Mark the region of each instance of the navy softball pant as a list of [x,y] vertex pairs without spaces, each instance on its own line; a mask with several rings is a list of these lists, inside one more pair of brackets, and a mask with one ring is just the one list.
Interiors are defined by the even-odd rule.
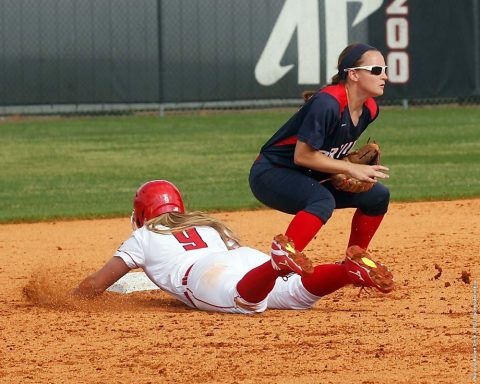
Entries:
[[378,216],[387,213],[390,195],[389,190],[383,185],[377,182],[368,192],[354,193],[339,191],[328,182],[322,183],[308,175],[292,169],[275,166],[263,157],[254,163],[250,172],[249,181],[252,192],[257,199],[268,207],[289,214],[295,214],[302,210],[318,216],[325,224],[331,216],[334,209],[347,208],[358,208],[365,214],[369,216]]

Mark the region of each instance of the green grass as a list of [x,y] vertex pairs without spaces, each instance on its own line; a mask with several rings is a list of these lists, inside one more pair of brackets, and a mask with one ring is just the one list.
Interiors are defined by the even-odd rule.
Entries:
[[426,108],[405,110],[383,110],[378,120],[367,132],[381,144],[384,155],[381,162],[390,167],[390,180],[384,184],[390,186],[393,200],[411,201],[476,197],[480,196],[480,108],[467,107],[463,108],[448,107],[450,108]]
[[[46,220],[56,218],[79,218],[125,216],[130,210],[133,194],[139,185],[149,179],[164,178],[176,183],[182,191],[188,208],[212,211],[261,207],[251,194],[248,184],[249,168],[260,147],[290,115],[291,111],[259,111],[254,113],[239,112],[227,114],[157,117],[153,116],[95,117],[27,120],[0,124],[0,222]],[[391,178],[385,183],[391,190],[393,200],[453,199],[480,196],[480,108],[464,107],[400,110],[385,108],[358,144],[365,142],[369,136],[381,144],[384,154],[381,162],[390,167]]]

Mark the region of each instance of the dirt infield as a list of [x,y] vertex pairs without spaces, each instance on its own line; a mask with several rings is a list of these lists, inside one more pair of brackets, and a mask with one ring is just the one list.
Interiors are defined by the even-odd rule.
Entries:
[[[474,281],[479,277],[480,199],[446,202],[393,204],[371,246],[372,254],[389,266],[396,278],[397,289],[390,295],[374,294],[357,297],[358,288],[349,287],[324,298],[310,311],[270,311],[254,316],[208,313],[187,309],[160,292],[137,293],[129,295],[107,294],[94,301],[72,301],[65,293],[88,273],[102,265],[130,232],[129,219],[0,225],[0,383],[7,383],[373,383],[470,383],[473,377],[473,303]],[[268,210],[215,214],[230,224],[248,245],[267,251],[272,235],[284,230],[291,216]],[[338,211],[306,250],[317,263],[330,263],[341,259],[347,241],[352,210]]]

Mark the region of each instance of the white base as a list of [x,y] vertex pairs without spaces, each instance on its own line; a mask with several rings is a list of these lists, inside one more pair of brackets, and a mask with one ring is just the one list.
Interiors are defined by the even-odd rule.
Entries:
[[160,288],[152,282],[147,276],[144,272],[130,272],[125,275],[107,289],[107,291],[121,293],[126,294],[134,292],[153,290],[157,290]]

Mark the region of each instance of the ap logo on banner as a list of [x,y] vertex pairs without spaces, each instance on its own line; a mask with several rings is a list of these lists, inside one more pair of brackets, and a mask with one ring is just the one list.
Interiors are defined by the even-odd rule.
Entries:
[[[261,85],[270,86],[277,82],[296,66],[292,64],[282,66],[281,62],[289,44],[296,31],[298,52],[298,84],[320,84],[320,40],[319,0],[286,0],[265,46],[255,67],[255,78]],[[325,53],[326,77],[330,78],[335,74],[338,56],[343,48],[348,45],[348,30],[367,18],[382,6],[383,0],[325,0]],[[348,26],[347,13],[347,4],[353,2],[362,4],[352,24]]]

